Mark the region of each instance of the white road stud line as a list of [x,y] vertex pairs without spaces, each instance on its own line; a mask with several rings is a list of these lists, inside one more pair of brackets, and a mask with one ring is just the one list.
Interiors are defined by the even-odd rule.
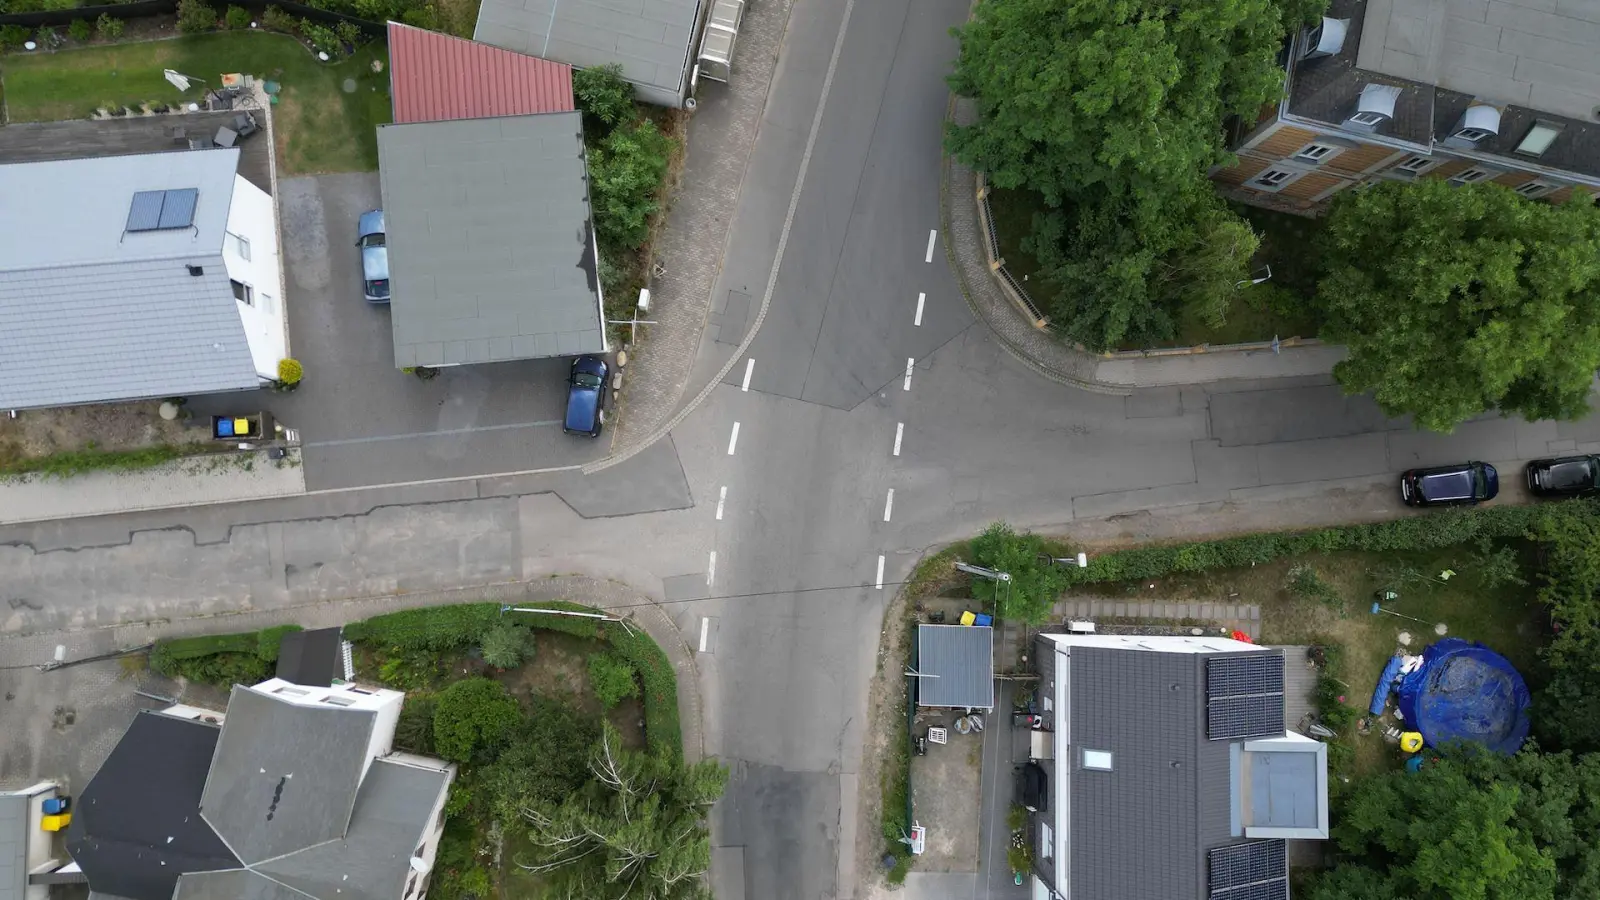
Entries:
[[716,520],[722,520],[724,515],[724,508],[727,495],[727,487],[723,485],[720,489],[718,505],[716,507],[715,516]]
[[925,262],[932,263],[937,240],[937,230],[931,230],[928,242],[925,258]]
[[727,455],[731,456],[735,454],[737,440],[739,435],[740,426],[740,422],[734,422],[727,451]]
[[920,327],[922,322],[926,294],[919,292],[917,304],[914,319],[914,325]]
[[753,372],[754,362],[754,358],[748,358],[746,369],[742,380],[741,389],[743,391],[748,392]]
[[904,423],[897,423],[896,434],[893,447],[893,455],[897,457],[900,455],[903,435]]
[[708,587],[713,585],[715,573],[717,555],[716,551],[710,551],[709,556],[708,569],[706,582]]
[[[875,588],[882,591],[884,580],[885,556],[879,554],[877,564],[877,570]],[[702,645],[705,639],[702,636]]]
[[708,639],[709,617],[702,617],[699,642],[699,652],[703,653],[707,651]]
[[904,391],[910,391],[912,376],[915,364],[914,358],[908,358],[904,375],[903,388]]
[[887,522],[891,521],[892,512],[894,497],[894,489],[888,489],[883,520]]

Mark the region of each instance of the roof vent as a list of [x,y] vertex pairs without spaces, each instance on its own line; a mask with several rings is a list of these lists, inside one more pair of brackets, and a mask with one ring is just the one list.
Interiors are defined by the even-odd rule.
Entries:
[[195,188],[155,191],[142,191],[134,193],[125,229],[130,232],[184,229],[192,226],[198,192]]
[[1501,118],[1501,108],[1485,103],[1474,101],[1463,114],[1455,129],[1450,136],[1450,140],[1457,146],[1472,146],[1488,138],[1498,136]]
[[1401,93],[1401,87],[1378,84],[1368,84],[1363,88],[1358,100],[1357,111],[1343,123],[1343,127],[1366,132],[1375,132],[1384,123],[1393,118],[1396,103]]
[[188,264],[187,269],[189,274],[194,277],[199,277],[204,274],[204,270],[202,266],[192,264]]
[[1324,17],[1320,24],[1306,32],[1301,59],[1306,60],[1320,58],[1336,55],[1341,52],[1344,41],[1348,31],[1349,19],[1337,19]]

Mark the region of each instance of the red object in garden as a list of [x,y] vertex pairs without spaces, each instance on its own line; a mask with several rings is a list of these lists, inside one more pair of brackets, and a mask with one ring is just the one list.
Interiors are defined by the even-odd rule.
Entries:
[[1243,632],[1238,630],[1234,630],[1231,635],[1232,639],[1247,643],[1254,643],[1250,636]]
[[410,123],[575,111],[571,66],[390,21],[388,27],[391,91],[394,123]]

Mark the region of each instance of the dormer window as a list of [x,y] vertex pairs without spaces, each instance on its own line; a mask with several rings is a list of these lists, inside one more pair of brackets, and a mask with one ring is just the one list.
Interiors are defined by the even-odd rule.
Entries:
[[1474,144],[1491,137],[1498,136],[1501,116],[1501,108],[1492,105],[1475,103],[1466,110],[1451,137],[1454,140]]
[[1348,31],[1349,20],[1324,17],[1318,25],[1306,32],[1302,52],[1301,59],[1306,60],[1326,57],[1336,55],[1341,52],[1344,41]]
[[1542,120],[1537,120],[1514,150],[1517,154],[1534,157],[1542,156],[1550,147],[1563,130],[1563,125]]
[[1384,123],[1393,118],[1395,107],[1402,89],[1392,85],[1368,84],[1363,89],[1358,99],[1356,112],[1345,121],[1344,126],[1367,132],[1373,132]]

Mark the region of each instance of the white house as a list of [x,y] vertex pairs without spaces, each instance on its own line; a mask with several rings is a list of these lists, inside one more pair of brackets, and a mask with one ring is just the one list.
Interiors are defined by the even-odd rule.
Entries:
[[20,163],[0,165],[0,372],[0,409],[23,409],[249,390],[272,378],[288,346],[274,199],[238,174],[239,149],[230,148]]

